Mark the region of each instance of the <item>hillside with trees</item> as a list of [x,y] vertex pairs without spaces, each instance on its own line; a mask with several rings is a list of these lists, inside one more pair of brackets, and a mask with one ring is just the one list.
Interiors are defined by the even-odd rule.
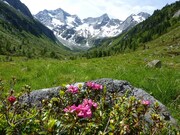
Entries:
[[175,14],[180,10],[180,1],[178,1],[170,5],[166,5],[165,7],[160,10],[155,10],[152,16],[147,19],[130,30],[129,31],[125,31],[119,36],[113,38],[105,39],[101,41],[96,44],[96,47],[92,48],[87,52],[82,56],[89,58],[98,57],[100,57],[114,55],[120,53],[126,52],[133,51],[137,50],[139,48],[148,49],[148,45],[147,47],[146,44],[147,42],[152,41],[165,34],[175,28],[179,27],[180,25],[180,16]]
[[14,7],[7,4],[2,1],[0,1],[0,54],[2,55],[15,56],[25,56],[29,58],[42,56],[40,57],[42,57],[63,58],[67,53],[68,55],[68,49],[66,48],[58,42],[52,31],[36,20],[32,17],[25,14],[23,12],[16,9]]

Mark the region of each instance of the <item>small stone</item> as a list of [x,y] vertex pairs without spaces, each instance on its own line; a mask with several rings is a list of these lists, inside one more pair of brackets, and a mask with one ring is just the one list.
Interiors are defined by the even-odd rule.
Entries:
[[154,60],[150,62],[146,65],[149,67],[161,68],[162,64],[163,63],[159,60]]

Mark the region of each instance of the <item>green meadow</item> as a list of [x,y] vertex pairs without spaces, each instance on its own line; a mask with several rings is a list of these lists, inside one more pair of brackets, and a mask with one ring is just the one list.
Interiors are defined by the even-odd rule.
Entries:
[[[176,53],[180,51],[180,41],[179,37],[180,31],[178,26],[177,28],[155,40],[146,44],[146,46],[149,46],[149,49],[143,50],[143,47],[134,52],[127,52],[113,56],[98,58],[89,59],[83,58],[79,58],[75,60],[67,60],[45,59],[29,59],[22,57],[12,57],[12,61],[8,62],[5,61],[6,57],[4,56],[0,56],[0,77],[3,81],[5,85],[6,90],[9,90],[11,88],[10,81],[11,77],[15,77],[17,79],[17,83],[13,88],[16,92],[20,92],[22,88],[25,84],[30,85],[32,90],[51,87],[60,86],[60,85],[97,79],[102,78],[110,78],[122,80],[126,80],[131,83],[135,87],[142,88],[152,95],[164,104],[169,108],[172,114],[176,119],[180,120],[179,114],[180,110],[180,56]],[[162,68],[153,68],[147,67],[147,63],[155,59],[162,60]],[[174,40],[174,37],[178,39]]]

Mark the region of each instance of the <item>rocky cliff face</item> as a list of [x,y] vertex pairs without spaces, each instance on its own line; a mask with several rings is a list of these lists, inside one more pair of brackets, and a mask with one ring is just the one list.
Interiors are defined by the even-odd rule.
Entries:
[[66,46],[70,48],[71,49],[77,49],[75,48],[82,49],[87,49],[93,46],[94,43],[96,39],[100,39],[108,37],[113,37],[119,35],[122,31],[127,30],[131,28],[137,24],[143,21],[149,17],[150,15],[142,12],[136,15],[134,14],[130,16],[124,21],[122,21],[118,19],[110,19],[108,15],[106,14],[101,15],[103,16],[92,18],[94,17],[89,17],[81,20],[78,16],[74,15],[71,15],[62,9],[58,8],[60,9],[52,10],[47,10],[41,11],[37,14],[35,16],[37,19],[49,28],[54,31],[54,33],[59,40],[61,42]]

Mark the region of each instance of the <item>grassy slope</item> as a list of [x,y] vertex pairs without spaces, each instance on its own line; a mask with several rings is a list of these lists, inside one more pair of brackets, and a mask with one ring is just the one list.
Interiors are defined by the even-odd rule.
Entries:
[[[42,55],[41,54],[41,52],[45,47],[47,51],[45,56],[49,56],[49,53],[53,51],[57,53],[57,55],[64,57],[64,56],[69,54],[70,52],[69,50],[62,46],[52,42],[51,40],[44,36],[38,37],[35,36],[31,34],[24,31],[20,33],[12,33],[7,30],[6,30],[1,27],[0,28],[0,40],[3,39],[0,42],[0,43],[2,42],[1,47],[2,47],[2,49],[5,53],[7,55],[11,55],[9,56],[16,55],[26,55],[21,53],[24,51],[22,50],[24,50],[26,54],[30,51],[33,55],[38,56]],[[12,53],[5,50],[7,42],[11,45],[11,47],[10,45],[11,51],[14,46],[16,49],[16,51]],[[18,49],[20,48],[20,45],[22,49]]]
[[[180,51],[180,27],[177,27],[166,34],[155,40],[146,44],[147,47],[148,45],[150,49],[144,50],[140,48],[136,51],[132,53],[118,54],[120,55],[114,56],[101,58],[89,59],[85,59],[61,61],[49,59],[36,59],[27,61],[23,58],[13,58],[14,62],[0,62],[0,76],[5,82],[6,87],[10,86],[7,80],[8,80],[14,75],[17,79],[17,84],[14,89],[19,92],[21,88],[24,84],[30,85],[32,89],[37,89],[56,86],[61,85],[64,83],[71,83],[79,81],[85,81],[93,79],[104,78],[111,78],[125,80],[129,81],[133,86],[142,88],[153,95],[163,103],[168,106],[173,113],[174,117],[179,118],[179,113],[180,109],[179,107],[180,99],[178,99],[180,92],[180,56],[176,54]],[[145,67],[148,62],[155,59],[158,59],[162,61],[162,68],[158,69]]]
[[[6,55],[21,56],[26,56],[29,54],[33,56],[31,57],[39,57],[37,56],[46,57],[50,57],[50,53],[52,52],[57,53],[55,54],[61,58],[62,58],[66,55],[70,54],[70,53],[69,49],[65,47],[61,44],[57,44],[56,42],[57,40],[53,34],[53,32],[51,31],[42,24],[39,22],[31,18],[29,18],[22,13],[8,5],[3,2],[0,1],[0,54]],[[45,53],[41,53],[44,51],[45,49]]]

